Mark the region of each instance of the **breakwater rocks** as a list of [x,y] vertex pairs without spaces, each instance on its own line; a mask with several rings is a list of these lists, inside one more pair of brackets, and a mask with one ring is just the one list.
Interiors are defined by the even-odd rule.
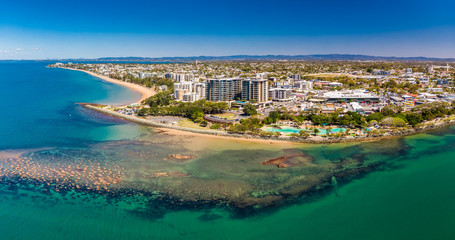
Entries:
[[441,119],[430,124],[427,124],[423,127],[408,129],[394,132],[390,132],[380,135],[371,135],[351,137],[353,136],[335,138],[335,137],[302,138],[298,137],[282,136],[262,136],[246,134],[236,134],[211,130],[205,130],[183,127],[154,122],[137,116],[123,114],[103,108],[101,104],[79,103],[83,107],[132,122],[149,126],[161,128],[166,128],[183,131],[211,135],[247,139],[273,140],[280,141],[284,141],[298,143],[324,144],[335,143],[364,142],[375,141],[397,137],[407,136],[426,132],[444,127],[455,125],[455,119],[450,119],[450,117]]

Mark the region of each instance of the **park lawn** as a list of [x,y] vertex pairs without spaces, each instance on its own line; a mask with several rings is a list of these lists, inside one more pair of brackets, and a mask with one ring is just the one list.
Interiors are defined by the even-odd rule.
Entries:
[[232,113],[224,113],[220,114],[214,114],[214,116],[216,116],[226,118],[230,120],[233,119],[235,119],[236,115]]
[[194,122],[188,119],[183,119],[178,122],[178,126],[183,127],[196,129],[205,130],[210,130],[209,127],[201,127],[198,123],[194,123]]

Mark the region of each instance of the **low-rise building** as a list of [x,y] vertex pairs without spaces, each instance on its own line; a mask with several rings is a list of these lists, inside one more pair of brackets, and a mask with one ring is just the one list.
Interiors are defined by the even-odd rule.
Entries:
[[304,80],[300,80],[302,81],[295,81],[294,84],[294,89],[298,90],[299,91],[309,91],[313,89],[313,82]]
[[269,96],[275,101],[287,101],[291,99],[292,94],[292,90],[290,89],[277,88],[273,88],[269,90]]
[[357,112],[364,112],[364,108],[357,102],[351,102],[350,104],[354,111]]
[[343,84],[338,82],[330,82],[329,85],[331,87],[343,87]]
[[332,91],[321,93],[319,96],[320,98],[325,99],[330,102],[347,101],[358,101],[373,102],[377,102],[381,99],[380,98],[379,96],[371,93],[364,90],[346,90],[342,91]]

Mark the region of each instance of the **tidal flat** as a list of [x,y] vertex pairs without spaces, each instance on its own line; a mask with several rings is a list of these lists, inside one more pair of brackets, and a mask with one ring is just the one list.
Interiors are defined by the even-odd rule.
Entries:
[[199,209],[209,207],[218,207],[229,209],[233,216],[246,216],[300,201],[315,194],[335,189],[334,184],[345,182],[354,177],[370,172],[383,166],[391,160],[407,154],[411,148],[405,143],[404,138],[389,139],[386,141],[322,145],[252,142],[239,139],[215,139],[210,137],[192,136],[176,136],[150,128],[139,137],[131,140],[105,141],[91,144],[84,148],[63,148],[16,150],[8,150],[0,152],[1,180],[16,186],[31,184],[39,188],[45,193],[50,194],[74,192],[95,194],[114,199],[121,199],[127,196],[138,196],[146,199],[144,206],[134,212],[138,214],[158,216],[171,209]]

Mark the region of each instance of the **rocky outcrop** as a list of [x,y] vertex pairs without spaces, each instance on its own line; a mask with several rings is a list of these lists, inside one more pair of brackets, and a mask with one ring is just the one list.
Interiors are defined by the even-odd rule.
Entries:
[[193,159],[196,157],[192,155],[188,155],[174,154],[169,154],[168,156],[168,160],[181,160],[183,161]]
[[284,168],[292,166],[296,166],[301,164],[304,163],[310,163],[311,159],[305,154],[301,153],[302,154],[296,154],[283,156],[276,158],[271,159],[263,162],[262,165],[275,165],[279,168]]

